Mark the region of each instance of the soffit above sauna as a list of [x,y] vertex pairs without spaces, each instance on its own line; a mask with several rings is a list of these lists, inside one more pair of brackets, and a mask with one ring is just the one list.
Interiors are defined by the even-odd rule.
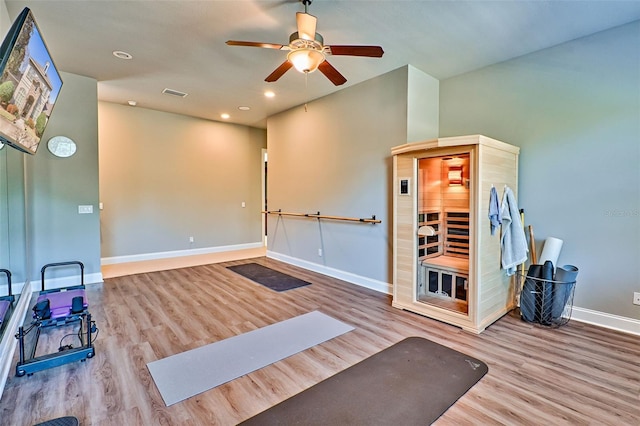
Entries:
[[441,148],[455,147],[469,145],[482,145],[491,147],[515,154],[519,154],[519,147],[514,146],[482,135],[470,135],[463,136],[439,138],[425,141],[405,144],[394,147],[391,150],[392,155],[399,155],[414,152],[431,150]]

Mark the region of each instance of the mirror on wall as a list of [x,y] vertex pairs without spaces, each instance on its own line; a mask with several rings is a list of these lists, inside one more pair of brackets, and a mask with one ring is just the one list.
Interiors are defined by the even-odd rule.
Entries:
[[417,205],[418,239],[418,282],[416,300],[460,313],[468,314],[469,275],[470,195],[469,185],[470,169],[470,153],[441,156],[418,159]]
[[[11,147],[3,146],[0,150],[0,300],[0,340],[6,328],[22,288],[27,279],[28,272],[26,250],[27,245],[24,167],[24,155]],[[9,279],[11,283],[11,294],[9,294]]]

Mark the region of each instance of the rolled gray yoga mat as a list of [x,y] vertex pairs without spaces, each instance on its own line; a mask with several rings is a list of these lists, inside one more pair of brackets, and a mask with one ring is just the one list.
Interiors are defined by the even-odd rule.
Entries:
[[530,322],[535,322],[546,325],[550,325],[552,318],[553,288],[553,283],[547,281],[553,281],[553,272],[554,268],[551,261],[547,261],[542,265],[530,265],[521,295],[521,315],[524,320]]
[[552,311],[552,319],[555,321],[561,318],[567,303],[572,293],[576,280],[579,271],[577,267],[572,265],[564,265],[564,266],[556,268],[556,273],[554,279],[554,293]]

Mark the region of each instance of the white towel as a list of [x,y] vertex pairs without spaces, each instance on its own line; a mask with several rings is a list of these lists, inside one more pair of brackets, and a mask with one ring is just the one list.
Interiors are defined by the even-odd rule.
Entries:
[[497,192],[494,186],[491,187],[490,195],[489,210],[488,215],[490,222],[490,227],[491,235],[495,235],[495,231],[501,224],[502,220],[498,198]]
[[526,261],[528,257],[528,248],[524,231],[520,219],[519,210],[513,192],[509,187],[505,187],[501,206],[502,226],[501,248],[502,250],[502,266],[506,271],[509,276],[514,274],[518,265]]

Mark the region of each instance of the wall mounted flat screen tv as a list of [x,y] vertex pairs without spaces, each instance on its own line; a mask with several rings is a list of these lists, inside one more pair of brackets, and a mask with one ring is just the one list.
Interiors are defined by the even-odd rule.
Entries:
[[5,143],[29,154],[35,154],[62,86],[62,81],[44,41],[30,9],[26,7],[14,22],[0,47],[0,143]]

